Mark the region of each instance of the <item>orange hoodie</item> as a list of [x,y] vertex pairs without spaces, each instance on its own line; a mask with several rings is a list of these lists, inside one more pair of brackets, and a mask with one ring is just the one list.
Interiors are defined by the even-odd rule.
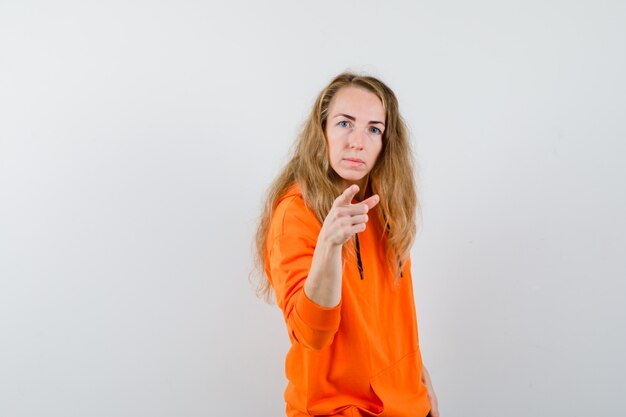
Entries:
[[425,417],[430,409],[426,388],[421,379],[422,361],[420,352],[409,259],[406,263],[397,287],[394,285],[392,272],[386,261],[383,228],[372,214],[365,231],[357,235],[355,242],[358,246],[359,258],[349,257],[344,264],[342,283],[342,299],[338,307],[324,308],[314,303],[304,294],[303,286],[309,270],[321,224],[304,202],[298,185],[294,184],[280,199],[273,216],[268,234],[264,268],[276,294],[276,302],[283,312],[292,345],[286,357],[286,374],[288,383],[285,394],[287,416],[362,416]]

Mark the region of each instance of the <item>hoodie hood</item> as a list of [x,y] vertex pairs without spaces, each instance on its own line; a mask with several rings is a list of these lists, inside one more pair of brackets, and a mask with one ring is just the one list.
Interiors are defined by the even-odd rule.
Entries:
[[281,202],[283,200],[290,197],[295,196],[302,196],[302,192],[300,187],[298,183],[296,182],[291,185],[282,196],[278,199],[277,204]]

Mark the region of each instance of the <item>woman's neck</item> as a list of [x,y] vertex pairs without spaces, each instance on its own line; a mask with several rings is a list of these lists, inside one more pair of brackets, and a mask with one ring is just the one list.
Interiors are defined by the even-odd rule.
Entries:
[[371,191],[369,185],[369,175],[364,178],[358,181],[349,181],[343,180],[340,192],[342,192],[352,184],[357,184],[359,187],[359,192],[355,195],[354,199],[357,201],[362,201],[371,195]]

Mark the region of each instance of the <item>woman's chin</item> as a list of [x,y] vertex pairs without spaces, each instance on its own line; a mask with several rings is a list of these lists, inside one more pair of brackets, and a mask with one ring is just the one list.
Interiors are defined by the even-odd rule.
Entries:
[[357,173],[348,171],[348,172],[344,171],[340,171],[341,172],[338,172],[339,176],[345,181],[355,182],[354,183],[362,181],[368,175],[364,173]]

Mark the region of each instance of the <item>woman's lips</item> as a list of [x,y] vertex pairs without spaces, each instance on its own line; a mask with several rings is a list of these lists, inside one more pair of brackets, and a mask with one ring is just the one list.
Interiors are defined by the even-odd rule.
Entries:
[[360,159],[356,158],[345,158],[343,159],[349,166],[354,167],[358,167],[362,165],[364,165],[364,161]]

